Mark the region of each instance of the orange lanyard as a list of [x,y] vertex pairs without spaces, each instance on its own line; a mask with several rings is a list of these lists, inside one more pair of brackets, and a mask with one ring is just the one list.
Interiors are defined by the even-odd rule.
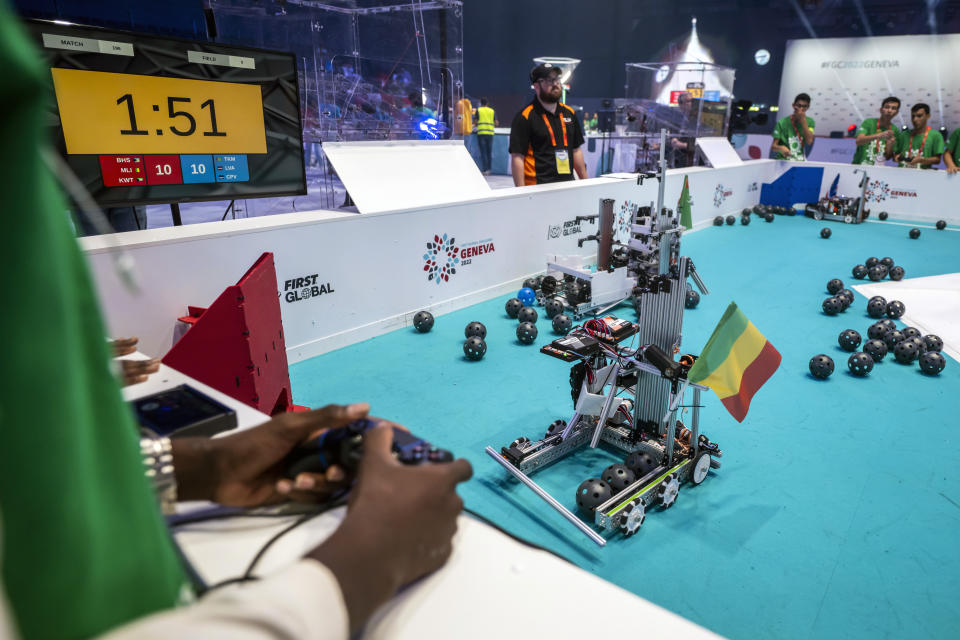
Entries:
[[[550,134],[552,144],[556,149],[557,145],[553,129],[545,112],[542,116]],[[568,147],[567,129],[562,115],[558,115],[561,124],[564,148]]]
[[[921,144],[920,148],[918,150],[922,157],[922,155],[925,146],[925,142],[930,131],[931,127],[928,126],[925,131]],[[912,152],[913,148],[913,143],[914,135],[915,134],[911,133],[908,149],[908,152]]]

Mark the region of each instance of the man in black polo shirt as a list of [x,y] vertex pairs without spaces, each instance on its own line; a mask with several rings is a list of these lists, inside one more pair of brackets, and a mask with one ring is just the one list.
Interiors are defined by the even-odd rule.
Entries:
[[516,186],[540,184],[573,180],[575,171],[580,180],[588,177],[581,147],[584,141],[581,125],[573,109],[559,102],[562,92],[559,68],[546,63],[534,68],[529,75],[535,92],[535,98],[513,120],[510,137],[511,172]]

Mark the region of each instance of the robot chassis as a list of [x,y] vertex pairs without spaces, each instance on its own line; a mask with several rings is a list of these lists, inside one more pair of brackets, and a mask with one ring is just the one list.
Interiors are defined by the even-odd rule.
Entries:
[[[680,347],[687,277],[691,277],[704,295],[709,293],[689,259],[678,256],[680,231],[675,219],[665,214],[658,219],[636,220],[626,252],[628,265],[614,268],[612,274],[621,269],[638,280],[629,282],[639,319],[636,324],[609,318],[588,323],[593,329],[580,328],[542,348],[541,352],[569,362],[579,360],[593,375],[584,375],[575,398],[575,412],[569,420],[553,422],[542,439],[532,441],[522,436],[499,452],[488,446],[484,451],[598,545],[605,546],[606,540],[530,478],[531,474],[588,445],[595,449],[601,441],[625,453],[649,456],[653,463],[644,473],[592,509],[595,524],[603,530],[633,535],[642,526],[647,510],[659,505],[666,509],[674,504],[681,485],[688,481],[695,485],[702,483],[711,468],[719,468],[722,451],[699,432],[700,393],[707,388],[689,381],[686,376],[694,358],[687,356],[676,363],[671,355]],[[612,233],[604,232],[604,210],[609,210],[612,228],[612,201],[602,200],[597,273],[612,242]],[[689,430],[675,418],[688,388],[692,391],[692,416]],[[598,301],[594,295],[573,309],[581,315],[611,303]],[[642,345],[634,350],[619,348],[618,343],[633,336]],[[575,390],[578,376],[570,376]],[[659,199],[662,206],[662,180]]]
[[864,221],[869,215],[870,211],[863,206],[866,201],[866,191],[868,183],[868,177],[866,171],[861,168],[854,171],[864,173],[860,185],[861,193],[859,197],[825,196],[817,202],[806,205],[804,215],[818,221],[823,220],[843,222],[849,224],[858,224]]
[[[632,297],[637,310],[637,295],[647,287],[657,287],[656,280],[671,272],[675,277],[683,228],[680,223],[678,213],[663,207],[666,136],[664,129],[661,133],[660,169],[658,173],[638,174],[638,186],[647,178],[656,178],[659,184],[657,205],[638,207],[631,221],[630,236],[625,244],[614,241],[614,199],[600,199],[598,214],[579,216],[575,220],[593,223],[599,219],[597,233],[578,239],[578,246],[582,247],[584,242],[598,241],[596,272],[548,262],[546,276],[538,280],[536,290],[538,303],[544,305],[551,299],[559,301],[575,321],[587,316],[602,314]],[[690,273],[701,292],[708,293],[690,263]]]

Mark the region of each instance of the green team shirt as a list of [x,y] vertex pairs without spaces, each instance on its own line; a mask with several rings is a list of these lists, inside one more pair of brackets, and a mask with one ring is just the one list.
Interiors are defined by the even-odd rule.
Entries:
[[[785,156],[780,152],[779,159],[798,161],[805,161],[803,140],[798,135],[799,127],[795,128],[789,116],[778,121],[775,127],[773,134],[774,140],[779,140],[791,149],[789,156]],[[808,116],[806,118],[808,126],[812,133],[814,130],[814,119]]]
[[[902,132],[897,145],[896,153],[902,154],[904,158],[913,157],[917,155],[922,155],[922,157],[931,157],[939,155],[943,153],[945,149],[945,145],[941,134],[932,128],[928,127],[929,132],[926,136],[926,142],[924,143],[924,132],[915,133],[911,131]],[[933,165],[923,165],[922,169],[930,169]],[[907,166],[903,161],[900,166]],[[923,143],[923,150],[919,149]]]
[[[886,146],[886,142],[880,138],[862,146],[858,146],[852,164],[883,165],[885,161],[884,153]],[[869,118],[862,123],[858,130],[858,135],[873,135],[882,131],[893,130],[895,135],[894,144],[894,150],[896,150],[899,140],[898,130],[891,125],[884,128],[879,128],[877,118]]]
[[945,151],[949,151],[953,158],[954,164],[960,163],[960,158],[958,158],[958,154],[960,154],[960,127],[957,127],[950,135],[946,144]]
[[43,67],[43,55],[21,30],[19,20],[0,1],[0,67],[5,71],[0,96],[5,111],[0,126],[5,154],[14,159],[0,175],[5,210],[21,214],[5,216],[0,245],[5,267],[0,270],[0,287],[7,303],[0,317],[4,374],[0,390],[0,506],[3,522],[0,578],[22,638],[48,640],[88,638],[147,614],[177,605],[187,582],[146,477],[140,456],[136,423],[109,368],[108,344],[85,260],[70,229],[66,202],[39,152],[48,147],[46,103],[53,98],[49,68]]

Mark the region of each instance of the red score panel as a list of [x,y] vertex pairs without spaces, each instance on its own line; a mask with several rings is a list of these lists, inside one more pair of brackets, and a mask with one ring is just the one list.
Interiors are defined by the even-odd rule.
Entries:
[[141,156],[127,155],[99,155],[103,182],[106,187],[129,186],[138,186],[146,183],[143,160]]
[[182,184],[181,164],[179,155],[173,154],[165,155],[146,155],[143,157],[144,161],[144,170],[146,174],[148,184],[153,185]]

